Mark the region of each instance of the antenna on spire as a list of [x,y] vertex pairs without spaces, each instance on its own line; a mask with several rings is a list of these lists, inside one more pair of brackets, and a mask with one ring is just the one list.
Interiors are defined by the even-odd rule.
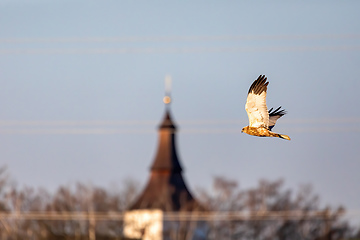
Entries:
[[171,103],[171,82],[172,80],[170,75],[166,75],[165,80],[165,97],[163,99],[164,103],[168,105],[169,104]]

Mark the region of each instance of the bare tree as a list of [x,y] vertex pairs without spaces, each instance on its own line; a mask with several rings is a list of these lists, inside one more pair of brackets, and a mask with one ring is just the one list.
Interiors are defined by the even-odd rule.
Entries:
[[[43,189],[35,189],[28,187],[19,189],[14,185],[10,185],[7,177],[5,173],[5,168],[0,168],[0,211],[15,214],[15,217],[6,218],[0,217],[0,238],[3,240],[27,239],[40,240],[50,239],[54,240],[93,239],[122,239],[123,229],[122,220],[106,220],[95,222],[94,213],[120,213],[127,209],[129,205],[134,199],[138,192],[138,185],[136,181],[128,179],[124,182],[121,189],[107,189],[87,184],[78,183],[71,186],[60,186],[54,194],[49,193]],[[16,216],[17,213],[22,214],[27,212],[60,213],[87,213],[87,217],[83,220],[76,219],[56,220],[23,219]]]
[[[207,239],[255,239],[304,240],[355,239],[360,237],[360,231],[351,229],[346,221],[341,221],[341,217],[345,210],[341,206],[336,208],[326,207],[320,207],[319,197],[313,191],[311,185],[304,185],[295,190],[285,189],[283,180],[270,181],[266,180],[260,180],[257,186],[249,189],[241,189],[236,181],[227,179],[223,177],[215,177],[212,190],[197,189],[197,198],[208,212],[223,212],[221,219],[214,216],[208,219],[196,222],[191,220],[173,220],[175,232],[166,232],[170,239],[192,239],[196,227],[206,223]],[[102,213],[106,214],[119,213],[126,211],[139,192],[139,185],[135,180],[125,179],[121,188],[115,187],[108,189],[87,184],[78,183],[73,185],[61,186],[52,194],[43,189],[34,189],[30,187],[18,188],[11,184],[4,168],[0,168],[0,211],[12,214],[32,212],[44,212],[49,214],[86,213],[86,217],[81,220],[69,218],[61,220],[46,220],[14,217],[10,218],[0,217],[0,239],[5,240],[15,240],[19,239],[40,240],[50,239],[55,240],[73,240],[94,239],[99,240],[122,239],[123,229],[123,223],[121,219],[96,219],[94,214]],[[246,213],[246,217],[239,217],[232,213]],[[300,212],[298,216],[294,218],[290,213],[295,211]],[[274,217],[269,213],[282,213]],[[311,213],[319,213],[315,216]]]
[[[213,190],[210,192],[203,189],[198,190],[198,198],[206,206],[213,211],[240,211],[249,215],[248,219],[238,218],[240,219],[232,218],[227,221],[210,221],[209,236],[210,239],[293,239],[341,239],[349,234],[350,229],[347,223],[339,220],[344,210],[341,206],[334,210],[327,208],[320,209],[318,196],[314,194],[310,185],[302,185],[295,194],[291,189],[283,189],[284,184],[283,180],[272,181],[260,180],[257,187],[245,190],[241,190],[238,186],[237,182],[221,177],[214,177]],[[297,218],[293,218],[286,214],[295,211],[301,212],[301,216]],[[275,218],[270,218],[268,214],[273,212],[281,212],[283,214]],[[313,211],[320,211],[324,215],[315,217],[308,214]]]

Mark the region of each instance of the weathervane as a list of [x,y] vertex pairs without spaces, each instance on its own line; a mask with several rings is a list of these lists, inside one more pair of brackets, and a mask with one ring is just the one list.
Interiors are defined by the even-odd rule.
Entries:
[[171,76],[169,75],[168,74],[165,78],[165,95],[163,99],[163,102],[167,105],[169,105],[171,102]]

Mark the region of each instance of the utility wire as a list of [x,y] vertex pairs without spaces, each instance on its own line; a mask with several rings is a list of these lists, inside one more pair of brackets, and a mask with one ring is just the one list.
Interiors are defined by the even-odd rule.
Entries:
[[[30,121],[10,120],[8,121],[4,120],[0,120],[0,127],[67,127],[78,127],[101,126],[155,126],[159,124],[159,120],[95,120],[91,120],[75,121],[67,120],[59,121],[61,120],[49,121],[44,120],[42,121]],[[281,124],[323,124],[360,124],[360,117],[352,117],[348,118],[301,118],[285,119],[281,119]],[[205,119],[191,120],[182,119],[174,121],[180,126],[187,125],[223,125],[240,124],[244,124],[248,123],[248,119]]]
[[[153,129],[131,129],[97,128],[76,128],[56,129],[52,129],[47,128],[43,129],[0,129],[0,135],[67,135],[103,135],[126,134],[153,134],[157,131]],[[360,127],[305,127],[301,128],[277,128],[283,132],[292,133],[356,133],[360,132]],[[184,128],[179,132],[182,134],[237,134],[241,131],[241,127],[237,128]]]
[[[24,134],[34,134],[43,135],[52,134],[59,135],[110,134],[152,134],[156,132],[157,121],[144,120],[146,121],[0,121],[0,134],[11,134],[15,135]],[[333,133],[337,132],[348,133],[360,132],[360,118],[352,118],[314,119],[290,119],[282,121],[281,127],[277,127],[279,130],[294,133]],[[247,120],[189,120],[179,121],[179,132],[182,134],[235,134],[239,133],[240,129],[247,124]]]
[[153,47],[143,48],[137,47],[130,48],[126,47],[122,48],[37,48],[9,49],[0,48],[0,55],[74,55],[72,54],[81,55],[91,55],[124,54],[170,54],[215,53],[228,53],[251,52],[320,52],[343,51],[360,51],[360,45],[334,45],[324,46],[279,46],[257,47],[168,47],[170,48],[162,47]]
[[305,34],[301,35],[229,35],[207,36],[142,36],[138,37],[134,36],[112,37],[68,37],[46,38],[0,38],[0,43],[14,44],[33,43],[124,43],[128,42],[132,43],[137,42],[178,42],[183,41],[187,42],[200,41],[243,41],[256,40],[260,41],[277,40],[334,40],[343,39],[345,40],[360,39],[360,34]]
[[[189,221],[215,220],[218,221],[241,220],[281,220],[285,218],[294,220],[305,219],[309,220],[316,219],[329,219],[336,216],[360,217],[360,210],[352,210],[344,212],[335,212],[331,213],[330,211],[306,211],[296,210],[294,211],[273,211],[243,212],[238,211],[212,212],[167,212],[163,214],[164,219],[168,220]],[[119,212],[111,212],[107,213],[101,212],[18,212],[0,212],[0,219],[37,220],[89,220],[90,216],[99,222],[99,220],[106,221],[113,220],[122,221],[127,213]]]

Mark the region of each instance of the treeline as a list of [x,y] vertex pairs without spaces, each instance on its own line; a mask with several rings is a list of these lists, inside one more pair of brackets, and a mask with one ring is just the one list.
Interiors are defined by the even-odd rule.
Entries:
[[[346,210],[341,207],[332,208],[328,207],[321,208],[318,196],[312,192],[311,185],[305,185],[296,190],[284,189],[284,184],[282,180],[273,181],[261,180],[257,186],[251,189],[244,190],[240,188],[237,182],[220,177],[215,177],[212,190],[198,188],[195,192],[196,198],[209,211],[243,212],[256,217],[247,219],[238,219],[233,216],[227,220],[207,219],[208,228],[206,235],[206,239],[287,239],[292,240],[313,239],[360,239],[360,231],[350,226],[341,216]],[[36,240],[72,240],[95,239],[99,240],[112,239],[123,239],[123,223],[121,219],[108,219],[92,222],[88,219],[37,219],[14,217],[16,214],[37,212],[46,213],[75,213],[79,212],[98,213],[123,213],[135,199],[141,189],[140,185],[133,180],[125,180],[119,189],[107,189],[86,184],[78,183],[71,186],[60,186],[53,194],[43,189],[34,189],[30,187],[19,189],[10,182],[5,168],[0,169],[0,239],[7,240],[23,239]],[[266,213],[283,213],[274,219],[267,217]],[[294,211],[301,211],[301,217],[293,218],[290,213]],[[310,214],[315,211],[325,214],[315,217]]]
[[264,180],[260,180],[256,188],[245,190],[240,189],[237,182],[225,179],[222,177],[215,177],[212,190],[210,192],[205,190],[198,190],[198,198],[207,206],[214,211],[236,211],[251,213],[252,219],[224,222],[213,224],[210,234],[212,239],[257,239],[272,240],[276,239],[281,240],[302,240],[306,239],[313,240],[348,239],[360,239],[360,233],[359,229],[351,228],[346,220],[342,219],[345,209],[340,206],[335,208],[327,207],[321,208],[319,198],[313,191],[311,185],[302,185],[296,191],[289,189],[284,189],[284,184],[283,180],[272,181]]

